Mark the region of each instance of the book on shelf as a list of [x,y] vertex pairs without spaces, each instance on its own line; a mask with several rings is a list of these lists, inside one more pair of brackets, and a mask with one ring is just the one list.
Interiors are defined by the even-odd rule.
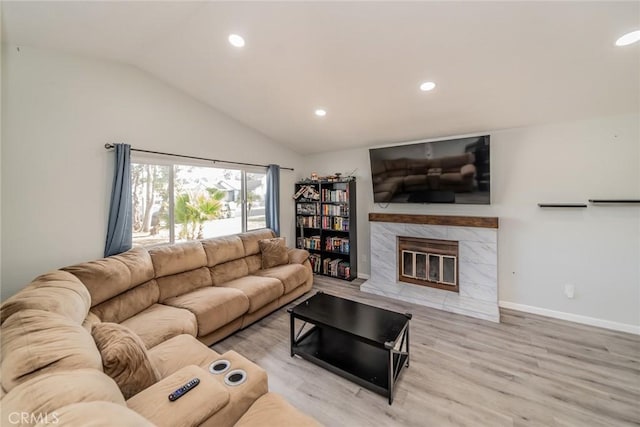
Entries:
[[327,251],[346,254],[349,254],[349,238],[333,237],[327,237],[325,240],[325,250]]
[[351,276],[350,264],[346,261],[339,259],[333,259],[327,258],[323,260],[323,274],[328,275],[334,277],[347,278]]
[[322,216],[322,228],[327,230],[344,231],[349,231],[349,219],[344,217],[332,217]]
[[321,271],[321,256],[317,254],[310,254],[309,258],[308,258],[310,262],[312,267],[312,271],[315,273],[320,273]]
[[297,219],[297,227],[312,228],[320,228],[320,224],[319,217],[317,216],[298,216]]
[[349,205],[332,205],[324,204],[322,207],[322,214],[326,216],[349,216]]
[[319,213],[318,205],[315,203],[297,203],[296,209],[296,213],[300,215],[318,215]]
[[314,250],[321,250],[321,240],[319,235],[308,237],[297,237],[297,247],[300,248]]
[[348,190],[338,190],[322,189],[322,201],[327,202],[349,202],[349,194]]

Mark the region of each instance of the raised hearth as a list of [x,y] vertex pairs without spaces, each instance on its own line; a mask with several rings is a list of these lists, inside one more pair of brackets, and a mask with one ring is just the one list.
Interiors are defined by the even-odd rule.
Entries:
[[[361,285],[361,290],[372,293],[469,316],[499,322],[497,282],[497,241],[498,219],[491,217],[481,217],[386,214],[371,213],[369,217],[371,242],[371,278]],[[413,266],[414,271],[407,271],[415,276],[417,265],[422,275],[423,259],[417,254],[422,251],[409,249],[407,254],[403,256],[398,242],[401,237],[445,241],[444,244],[457,243],[456,292],[447,284],[441,282],[438,288],[411,283],[401,277],[406,259],[408,270]],[[440,281],[448,282],[451,277],[450,273],[445,273],[440,263],[439,273],[448,277],[439,276]],[[453,255],[453,246],[449,246],[441,256]]]

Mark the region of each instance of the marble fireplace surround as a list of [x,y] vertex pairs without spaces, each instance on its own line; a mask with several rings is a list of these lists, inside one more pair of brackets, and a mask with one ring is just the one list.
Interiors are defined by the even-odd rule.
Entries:
[[[370,213],[371,267],[370,279],[361,285],[362,291],[495,322],[499,322],[497,266],[497,245],[498,217],[444,216]],[[398,281],[397,271],[397,236],[419,237],[433,239],[454,240],[459,242],[459,293],[452,292]]]

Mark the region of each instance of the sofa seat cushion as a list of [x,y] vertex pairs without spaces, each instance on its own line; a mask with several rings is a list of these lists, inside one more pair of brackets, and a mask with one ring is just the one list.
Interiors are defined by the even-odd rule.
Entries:
[[235,427],[259,427],[265,425],[265,420],[268,420],[270,425],[286,427],[321,427],[321,424],[312,418],[299,411],[278,394],[270,392],[264,395],[258,399],[240,419],[235,425]]
[[213,361],[220,359],[220,354],[211,349],[192,336],[185,334],[181,334],[170,339],[154,347],[148,351],[149,358],[151,362],[158,371],[162,379],[176,372],[186,365],[196,365],[208,370],[209,364]]
[[272,302],[278,299],[284,292],[284,287],[281,281],[275,278],[249,275],[244,277],[227,282],[222,286],[240,290],[249,298],[249,306],[248,313],[252,313]]
[[196,336],[198,332],[198,328],[196,318],[190,311],[161,304],[155,304],[150,307],[130,318],[122,322],[121,325],[125,326],[137,334],[142,340],[148,349],[163,342],[170,338],[180,334],[188,334]]
[[285,295],[304,283],[309,277],[309,271],[302,264],[287,264],[263,270],[259,270],[253,274],[258,276],[275,278],[281,281],[284,287],[284,293]]
[[208,334],[240,317],[248,311],[249,307],[249,299],[243,292],[237,289],[225,287],[206,287],[175,297],[165,300],[164,303],[171,306],[188,310],[196,316],[198,328],[198,335],[201,336]]
[[139,337],[128,328],[120,324],[106,322],[95,325],[91,333],[101,354],[105,373],[116,381],[125,398],[129,398],[158,381],[161,377],[149,359],[145,345]]
[[123,405],[102,401],[95,401],[93,402],[84,402],[71,404],[55,410],[56,418],[50,418],[36,425],[36,427],[49,427],[56,424],[67,427],[112,427],[116,425],[119,427],[155,427],[152,423],[134,411]]
[[[20,384],[7,393],[2,401],[2,418],[0,425],[6,426],[18,424],[22,426],[36,424],[37,420],[28,419],[33,423],[11,423],[10,413],[24,413],[45,416],[56,412],[58,408],[80,402],[102,401],[111,402],[124,406],[125,400],[115,382],[106,375],[96,369],[71,369],[49,373],[45,373]],[[49,421],[53,424],[50,416]]]

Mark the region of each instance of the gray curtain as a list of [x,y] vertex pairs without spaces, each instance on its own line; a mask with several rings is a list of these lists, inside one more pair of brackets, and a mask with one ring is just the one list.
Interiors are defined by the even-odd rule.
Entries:
[[107,234],[104,255],[105,257],[128,251],[132,246],[132,205],[130,165],[130,144],[115,144],[115,170],[110,205]]
[[266,224],[267,228],[271,228],[276,234],[278,236],[280,235],[279,212],[280,165],[271,164],[267,166],[266,185],[266,195],[265,206]]

